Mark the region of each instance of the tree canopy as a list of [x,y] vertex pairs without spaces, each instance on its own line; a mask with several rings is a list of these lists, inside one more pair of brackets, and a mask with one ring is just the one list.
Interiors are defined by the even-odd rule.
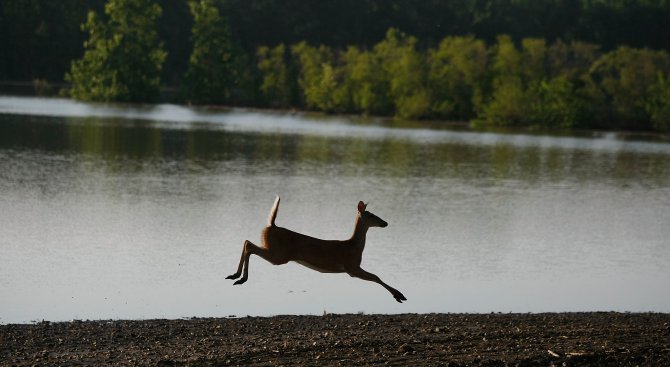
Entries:
[[151,101],[158,100],[161,68],[166,56],[156,30],[156,21],[161,13],[161,7],[149,0],[110,0],[105,6],[106,19],[101,19],[95,11],[90,11],[86,22],[81,28],[89,33],[89,39],[84,43],[85,51],[81,59],[73,61],[71,69],[64,79],[73,83],[68,93],[74,98],[87,100],[106,101]]
[[189,6],[194,22],[192,30],[191,41],[193,46],[183,84],[183,95],[186,100],[198,103],[224,103],[229,96],[230,88],[234,82],[233,57],[233,49],[230,32],[226,19],[221,16],[213,0],[189,0]]

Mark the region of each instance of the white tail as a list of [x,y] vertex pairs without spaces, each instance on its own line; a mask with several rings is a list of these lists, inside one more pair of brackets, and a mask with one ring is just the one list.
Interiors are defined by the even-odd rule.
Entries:
[[275,221],[277,214],[279,203],[281,198],[277,195],[272,208],[269,215],[267,227],[271,227],[275,226]]
[[377,276],[362,269],[360,265],[365,244],[367,231],[371,227],[387,227],[387,222],[370,212],[366,210],[367,205],[362,202],[358,203],[357,212],[353,234],[348,240],[322,240],[298,233],[275,225],[275,221],[280,200],[279,196],[277,196],[269,215],[267,227],[261,232],[261,246],[257,246],[248,240],[244,242],[241,258],[236,273],[227,277],[227,279],[237,279],[234,284],[241,284],[247,281],[250,255],[255,254],[275,265],[279,265],[294,261],[315,270],[326,273],[346,273],[353,277],[378,283],[388,290],[398,302],[406,301],[406,297],[402,293],[386,284]]

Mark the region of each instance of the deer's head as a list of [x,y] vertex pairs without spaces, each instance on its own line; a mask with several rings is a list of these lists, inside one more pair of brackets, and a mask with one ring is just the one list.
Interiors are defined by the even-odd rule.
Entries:
[[389,224],[374,214],[366,210],[367,205],[361,201],[359,201],[358,206],[358,211],[361,218],[363,224],[367,227],[379,227],[384,228]]

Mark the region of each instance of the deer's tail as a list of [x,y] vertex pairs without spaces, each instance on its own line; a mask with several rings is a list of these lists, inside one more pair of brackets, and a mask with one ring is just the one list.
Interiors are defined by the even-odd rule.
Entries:
[[277,195],[270,213],[268,220],[268,227],[274,227],[275,225],[275,221],[280,201],[280,197]]

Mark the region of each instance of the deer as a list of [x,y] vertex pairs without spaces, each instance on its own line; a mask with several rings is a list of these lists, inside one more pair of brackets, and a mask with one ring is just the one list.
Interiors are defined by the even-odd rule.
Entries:
[[385,283],[376,275],[366,271],[360,267],[368,229],[372,227],[384,228],[388,226],[387,222],[367,210],[367,205],[360,200],[357,206],[357,211],[353,233],[349,239],[343,240],[325,240],[312,237],[280,227],[275,224],[280,201],[278,194],[269,215],[267,226],[261,231],[261,247],[248,240],[244,242],[240,261],[236,272],[225,278],[235,280],[234,285],[244,284],[248,279],[250,255],[256,255],[275,265],[282,265],[293,261],[314,270],[324,273],[346,273],[350,276],[377,283],[390,292],[397,302],[401,303],[407,300],[401,292]]

